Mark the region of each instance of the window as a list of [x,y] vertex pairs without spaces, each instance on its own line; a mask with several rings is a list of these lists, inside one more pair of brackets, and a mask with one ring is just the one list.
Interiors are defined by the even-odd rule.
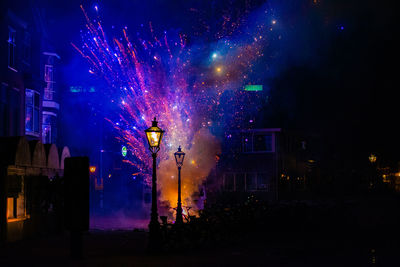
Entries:
[[35,91],[30,89],[26,89],[25,108],[26,106],[25,126],[25,130],[26,134],[29,134],[37,136],[39,135],[39,109],[40,97],[39,93]]
[[26,218],[27,213],[25,201],[24,193],[21,193],[17,195],[19,196],[9,197],[7,199],[7,217],[8,221],[13,221],[13,219],[21,219]]
[[53,65],[45,65],[45,78],[44,76],[45,82],[53,82]]
[[17,213],[16,202],[17,198],[13,197],[8,197],[7,200],[7,219],[12,219],[17,217]]
[[16,71],[15,57],[16,45],[16,32],[13,28],[9,27],[8,47],[8,67]]
[[257,189],[259,190],[268,191],[268,177],[267,173],[258,173],[257,176]]
[[44,95],[44,100],[50,101],[53,100],[53,95],[54,91],[53,88],[53,84],[52,82],[48,82],[46,88],[45,86]]
[[56,118],[57,118],[55,113],[45,111],[43,112],[42,123],[42,138],[43,143],[47,144],[52,143],[56,143],[56,122],[57,122]]
[[264,173],[225,173],[223,177],[223,190],[226,191],[246,192],[257,191],[264,191],[268,192],[270,190],[269,177],[268,173],[262,172]]
[[53,95],[54,91],[53,84],[54,83],[53,76],[53,65],[45,65],[45,68],[44,79],[47,84],[44,93],[44,100],[53,100]]
[[254,143],[254,147],[253,151],[272,151],[272,134],[256,134],[258,135],[254,135],[253,141]]
[[273,134],[271,133],[243,133],[242,136],[242,151],[245,152],[274,152],[273,139]]
[[48,144],[52,143],[51,134],[51,125],[49,124],[42,124],[42,134],[43,142],[44,144]]

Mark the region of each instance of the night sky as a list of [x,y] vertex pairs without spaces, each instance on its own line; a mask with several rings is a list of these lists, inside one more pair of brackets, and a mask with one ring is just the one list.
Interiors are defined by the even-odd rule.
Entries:
[[[150,21],[156,30],[187,33],[189,43],[204,44],[210,47],[216,42],[213,35],[221,25],[220,14],[229,14],[233,20],[243,17],[257,16],[259,9],[267,7],[274,10],[277,21],[277,29],[283,37],[281,42],[270,42],[264,57],[256,61],[251,77],[269,88],[268,102],[264,103],[262,111],[257,115],[259,127],[280,127],[319,136],[323,145],[321,149],[326,159],[340,159],[361,164],[372,151],[389,164],[395,165],[399,157],[399,130],[397,130],[398,94],[395,85],[395,73],[397,69],[394,59],[396,52],[394,41],[395,17],[394,1],[385,2],[345,0],[333,1],[324,0],[278,1],[248,1],[83,1],[83,5],[91,17],[96,16],[93,6],[97,5],[104,27],[114,26],[116,31],[126,26],[131,34]],[[71,42],[80,44],[81,40],[80,30],[84,30],[85,19],[79,6],[82,1],[41,1],[47,10],[49,29],[57,51],[62,57],[63,83],[67,86],[89,79],[97,79],[87,73],[88,63],[73,49]],[[206,31],[203,25],[210,25],[210,31]]]

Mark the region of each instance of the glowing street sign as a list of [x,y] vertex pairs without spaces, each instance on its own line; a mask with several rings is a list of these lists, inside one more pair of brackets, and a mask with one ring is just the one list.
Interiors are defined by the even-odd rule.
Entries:
[[245,87],[245,91],[263,91],[263,85],[246,85]]
[[95,87],[91,86],[91,87],[73,86],[70,86],[70,92],[75,93],[84,93],[88,92],[91,93],[96,92],[96,91]]
[[127,149],[126,146],[122,146],[121,151],[121,155],[124,157],[126,157],[127,153]]

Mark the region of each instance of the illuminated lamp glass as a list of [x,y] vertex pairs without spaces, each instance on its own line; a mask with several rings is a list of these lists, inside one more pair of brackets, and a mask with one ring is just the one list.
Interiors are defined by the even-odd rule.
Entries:
[[94,173],[96,170],[96,166],[90,166],[89,169],[90,173]]
[[149,145],[149,148],[153,154],[159,151],[160,144],[164,133],[164,131],[156,125],[159,123],[155,120],[157,119],[155,117],[154,120],[152,122],[152,126],[149,128],[145,130],[147,140]]

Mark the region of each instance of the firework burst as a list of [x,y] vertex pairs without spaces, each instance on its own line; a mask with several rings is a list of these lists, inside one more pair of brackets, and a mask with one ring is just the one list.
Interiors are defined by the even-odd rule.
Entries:
[[[161,38],[155,34],[151,23],[149,23],[150,39],[141,38],[139,34],[132,40],[129,36],[126,28],[122,30],[122,37],[109,39],[104,31],[100,20],[91,20],[85,10],[81,7],[86,19],[86,30],[82,35],[82,48],[72,45],[90,64],[89,72],[103,78],[109,86],[109,90],[104,99],[118,104],[118,114],[112,114],[106,120],[110,122],[118,133],[117,139],[128,146],[129,156],[125,161],[133,166],[150,182],[151,162],[146,152],[145,130],[154,116],[158,118],[160,127],[166,130],[160,154],[160,177],[159,182],[161,194],[160,198],[173,206],[176,202],[176,170],[172,155],[180,144],[187,155],[186,163],[183,169],[183,183],[182,198],[185,206],[193,205],[191,198],[215,164],[215,154],[219,152],[218,140],[207,130],[214,125],[211,118],[221,120],[224,116],[220,100],[225,91],[243,88],[243,82],[246,78],[247,73],[251,73],[254,61],[263,56],[267,40],[264,35],[270,31],[265,22],[252,26],[250,31],[247,27],[240,29],[248,32],[239,38],[223,38],[219,35],[214,46],[220,53],[214,52],[207,62],[207,66],[198,63],[198,58],[195,54],[204,54],[205,48],[194,45],[188,46],[185,34],[179,34],[170,40],[165,30]],[[228,104],[240,107],[238,100],[234,96]],[[227,31],[229,19],[224,15],[224,31]],[[235,21],[231,26],[231,32],[239,27]]]

